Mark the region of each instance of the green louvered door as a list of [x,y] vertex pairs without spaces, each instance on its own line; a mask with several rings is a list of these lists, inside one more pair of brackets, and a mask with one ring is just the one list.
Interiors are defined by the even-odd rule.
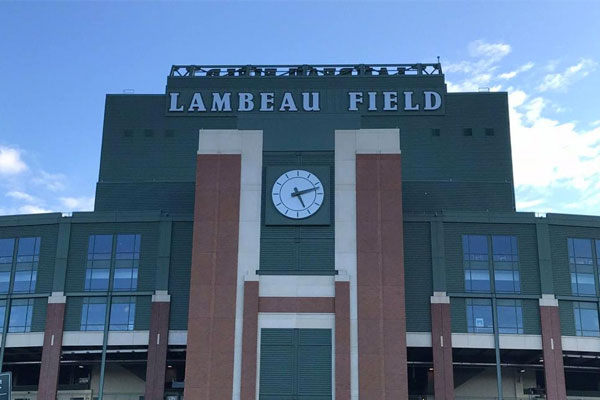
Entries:
[[261,400],[332,400],[332,368],[331,330],[327,329],[261,329],[260,387],[259,391]]

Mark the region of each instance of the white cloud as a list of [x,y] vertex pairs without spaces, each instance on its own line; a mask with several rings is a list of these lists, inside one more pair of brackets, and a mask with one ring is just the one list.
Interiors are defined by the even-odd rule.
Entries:
[[592,122],[589,124],[593,127],[598,126],[600,126],[600,120],[597,120]]
[[39,206],[33,205],[25,205],[20,207],[19,206],[18,212],[22,214],[31,214],[48,213],[52,212],[51,210],[43,208]]
[[571,84],[585,77],[595,70],[597,63],[590,59],[582,59],[580,62],[565,69],[563,72],[559,73],[548,74],[544,77],[543,82],[539,85],[537,89],[542,92],[550,90],[564,90]]
[[0,146],[0,175],[11,175],[18,174],[28,169],[25,162],[21,158],[21,152],[14,148]]
[[[474,61],[463,61],[456,63],[449,63],[444,66],[444,73],[453,73],[467,75],[463,80],[456,81],[452,80],[447,80],[448,92],[470,92],[477,91],[481,88],[491,88],[494,77],[494,72],[497,68],[496,63],[510,53],[511,49],[510,45],[503,43],[488,43],[482,40],[477,40],[469,43],[469,52],[472,57],[477,59]],[[492,91],[501,89],[501,85],[494,85]]]
[[5,194],[7,196],[17,200],[21,200],[31,203],[39,201],[34,197],[24,192],[18,191],[11,191]]
[[515,77],[519,74],[523,72],[525,72],[533,68],[534,67],[534,63],[533,62],[529,62],[515,70],[505,73],[500,74],[498,77],[501,79],[507,80],[511,79]]
[[537,206],[544,203],[546,201],[543,199],[536,199],[534,200],[517,201],[516,203],[516,207],[518,210],[522,210],[536,207]]
[[542,97],[536,97],[531,99],[522,91],[515,91],[509,95],[511,130],[515,182],[517,186],[547,187],[558,186],[584,191],[593,186],[600,180],[600,127],[590,130],[577,130],[574,123],[568,122],[562,122],[542,116],[546,103]]
[[62,174],[55,174],[49,173],[43,170],[39,170],[39,175],[32,178],[32,183],[43,186],[49,190],[55,192],[64,190],[66,186],[66,176]]
[[498,60],[508,55],[511,51],[511,45],[504,43],[488,43],[482,40],[477,40],[470,43],[468,47],[469,53],[472,57],[480,57],[494,60]]
[[93,211],[94,207],[94,201],[95,201],[94,197],[61,197],[60,200],[63,206],[67,208],[68,211]]

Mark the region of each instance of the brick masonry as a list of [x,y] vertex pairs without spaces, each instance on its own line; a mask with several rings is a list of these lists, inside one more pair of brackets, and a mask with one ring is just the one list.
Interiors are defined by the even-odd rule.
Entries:
[[361,399],[408,399],[404,274],[401,158],[400,154],[357,154],[356,159],[357,263],[359,395]]
[[47,307],[46,324],[45,329],[39,383],[38,388],[37,399],[42,400],[55,400],[57,394],[58,378],[59,374],[63,332],[63,325],[65,310],[65,303],[49,303]]
[[188,327],[185,386],[184,393],[185,398],[197,400],[228,400],[232,399],[237,276],[241,159],[241,155],[197,155],[194,222]]

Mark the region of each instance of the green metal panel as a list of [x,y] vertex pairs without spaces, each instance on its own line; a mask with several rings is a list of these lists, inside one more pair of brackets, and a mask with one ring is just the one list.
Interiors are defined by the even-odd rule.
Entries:
[[20,226],[0,227],[0,238],[35,237],[41,237],[41,242],[37,278],[35,293],[51,293],[54,276],[55,261],[58,235],[58,224],[51,225],[30,225]]
[[467,333],[468,329],[467,327],[466,304],[466,298],[451,298],[451,329],[453,333]]
[[150,324],[152,304],[152,300],[151,296],[136,296],[136,302],[134,328],[136,330],[150,330]]
[[[271,186],[263,184],[262,198],[261,230],[260,273],[285,274],[313,274],[334,273],[335,264],[334,257],[334,221],[332,216],[329,225],[266,225],[265,220],[267,192],[270,194]],[[266,172],[268,168],[273,166],[295,168],[301,168],[305,166],[316,166],[329,167],[331,171],[331,180],[330,187],[334,188],[334,154],[330,152],[264,152],[263,157],[263,183],[266,181]],[[329,213],[334,211],[334,196],[331,192],[329,196]]]
[[430,303],[430,297],[432,294],[433,276],[432,269],[431,246],[430,224],[425,222],[423,223],[413,223],[405,222],[403,226],[404,228],[404,257],[406,301],[406,317],[407,331],[412,332],[431,332]]
[[561,334],[564,336],[576,336],[575,320],[573,306],[573,301],[559,301],[559,312],[561,328]]
[[521,288],[521,295],[539,295],[541,290],[537,251],[537,241],[535,224],[493,224],[471,223],[444,223],[448,292],[464,292],[464,279],[462,239],[462,235],[508,235],[517,237],[519,257],[519,265]]
[[553,274],[554,282],[554,289],[557,296],[571,296],[571,282],[569,266],[568,251],[567,242],[568,238],[577,238],[600,239],[600,228],[576,226],[549,225]]
[[332,396],[332,345],[331,330],[327,329],[261,329],[260,387],[259,392],[261,400],[275,400],[279,399],[300,400],[330,400]]
[[99,180],[96,192],[95,209],[100,211],[111,210],[133,211],[138,210],[162,210],[173,213],[193,213],[195,172],[199,128],[210,129],[236,129],[237,119],[233,117],[216,117],[199,120],[195,118],[181,118],[169,119],[164,117],[165,95],[108,95],[106,101]]
[[35,298],[34,300],[32,320],[31,331],[34,332],[44,332],[45,328],[46,317],[47,303],[47,298]]
[[174,222],[172,229],[171,254],[169,272],[169,293],[171,296],[169,328],[175,330],[183,330],[187,329],[187,324],[189,300],[189,288],[191,265],[193,226],[192,222]]
[[521,300],[524,332],[526,334],[541,334],[541,330],[539,308],[539,301],[535,300]]
[[295,347],[295,333],[293,329],[261,329],[261,336],[260,365],[260,387],[259,392],[261,400],[293,400],[297,370],[296,372]]
[[84,291],[86,264],[89,236],[101,234],[117,234],[122,233],[141,234],[141,241],[140,260],[138,276],[138,291],[154,290],[156,265],[158,253],[159,238],[158,234],[159,222],[151,223],[82,223],[72,224],[70,245],[67,269],[67,278],[65,288],[65,292],[79,292]]
[[79,331],[81,326],[81,316],[83,301],[83,297],[68,297],[65,310],[64,327],[64,331]]
[[327,329],[299,329],[298,334],[297,364],[298,400],[308,399],[327,400],[332,398],[332,345],[331,330]]

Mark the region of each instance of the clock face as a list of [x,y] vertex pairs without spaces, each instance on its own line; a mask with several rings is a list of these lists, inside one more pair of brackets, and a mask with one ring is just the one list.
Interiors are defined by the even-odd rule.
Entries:
[[291,170],[281,175],[275,182],[272,189],[272,200],[275,207],[282,215],[292,219],[300,219],[307,218],[316,213],[323,203],[324,197],[324,190],[321,182],[318,177],[310,172],[303,170]]

